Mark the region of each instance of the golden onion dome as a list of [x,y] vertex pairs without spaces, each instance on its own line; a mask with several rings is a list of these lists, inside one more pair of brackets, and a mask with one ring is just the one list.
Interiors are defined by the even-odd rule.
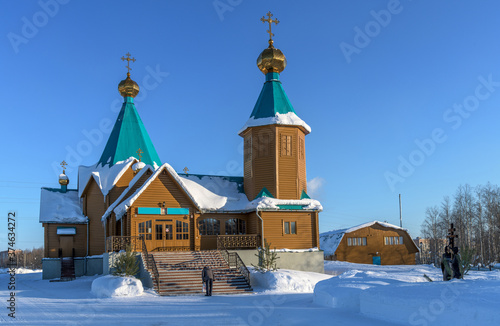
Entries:
[[130,73],[127,73],[127,77],[126,79],[121,81],[118,86],[118,89],[120,93],[123,97],[132,97],[132,98],[136,97],[139,92],[139,87],[137,83],[130,78]]
[[69,183],[69,179],[63,170],[63,173],[59,175],[59,184],[62,185],[68,185]]
[[274,72],[281,73],[285,68],[287,63],[285,55],[283,54],[281,50],[274,48],[272,39],[269,42],[269,47],[262,51],[257,60],[257,64],[259,69],[265,74],[269,72]]

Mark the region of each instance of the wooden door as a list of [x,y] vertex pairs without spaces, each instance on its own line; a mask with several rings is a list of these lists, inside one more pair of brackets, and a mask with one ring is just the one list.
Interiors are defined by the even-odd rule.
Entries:
[[62,257],[72,257],[73,255],[73,236],[71,235],[66,235],[64,236],[59,236],[60,247],[62,250]]
[[151,245],[147,245],[149,250],[157,248],[166,248],[163,250],[189,249],[190,243],[189,224],[189,220],[185,220],[182,218],[173,218],[171,219],[158,220],[154,221],[154,233],[152,238]]

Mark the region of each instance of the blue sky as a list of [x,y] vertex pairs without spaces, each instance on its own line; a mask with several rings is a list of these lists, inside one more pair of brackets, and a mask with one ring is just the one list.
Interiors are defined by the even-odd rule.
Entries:
[[2,15],[0,52],[2,60],[0,86],[3,91],[3,121],[1,132],[4,168],[0,170],[0,210],[4,227],[0,229],[0,243],[5,243],[8,211],[17,211],[17,248],[28,248],[43,245],[43,229],[38,222],[40,186],[58,187],[56,165],[64,159],[69,163],[70,188],[76,187],[76,166],[97,163],[110,133],[106,125],[115,121],[122,100],[117,90],[118,83],[126,77],[126,68],[120,58],[129,51],[137,60],[132,66],[131,76],[141,87],[136,106],[161,159],[180,171],[187,165],[191,173],[242,175],[242,139],[236,134],[249,117],[264,82],[264,76],[256,66],[256,58],[267,45],[267,27],[259,19],[270,10],[281,23],[273,27],[275,46],[285,53],[289,65],[281,75],[283,86],[298,115],[313,128],[306,138],[307,180],[315,179],[316,189],[309,188],[323,204],[324,210],[320,215],[320,232],[351,226],[376,219],[399,225],[398,193],[403,197],[403,225],[415,236],[419,235],[426,207],[438,204],[445,195],[453,195],[459,184],[499,184],[499,164],[500,48],[498,11],[500,4],[494,1],[455,1],[451,2],[411,1],[251,1],[247,0],[169,1],[93,1],[44,0],[5,3]]

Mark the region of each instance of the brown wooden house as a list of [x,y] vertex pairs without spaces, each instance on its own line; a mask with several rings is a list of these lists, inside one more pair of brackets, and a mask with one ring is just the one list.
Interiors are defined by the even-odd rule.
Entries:
[[415,254],[420,251],[412,239],[407,230],[384,222],[374,221],[347,229],[338,230],[322,233],[320,237],[321,241],[321,246],[326,256],[330,257],[334,260],[345,261],[354,263],[388,265],[410,265],[415,264]]

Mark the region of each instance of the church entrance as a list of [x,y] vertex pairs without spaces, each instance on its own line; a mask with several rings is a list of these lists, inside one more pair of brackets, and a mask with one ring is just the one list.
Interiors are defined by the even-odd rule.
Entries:
[[155,219],[153,222],[152,229],[153,233],[149,242],[146,236],[146,244],[149,250],[167,251],[184,250],[191,250],[190,249],[189,219],[184,219],[184,217],[174,217],[166,219]]

